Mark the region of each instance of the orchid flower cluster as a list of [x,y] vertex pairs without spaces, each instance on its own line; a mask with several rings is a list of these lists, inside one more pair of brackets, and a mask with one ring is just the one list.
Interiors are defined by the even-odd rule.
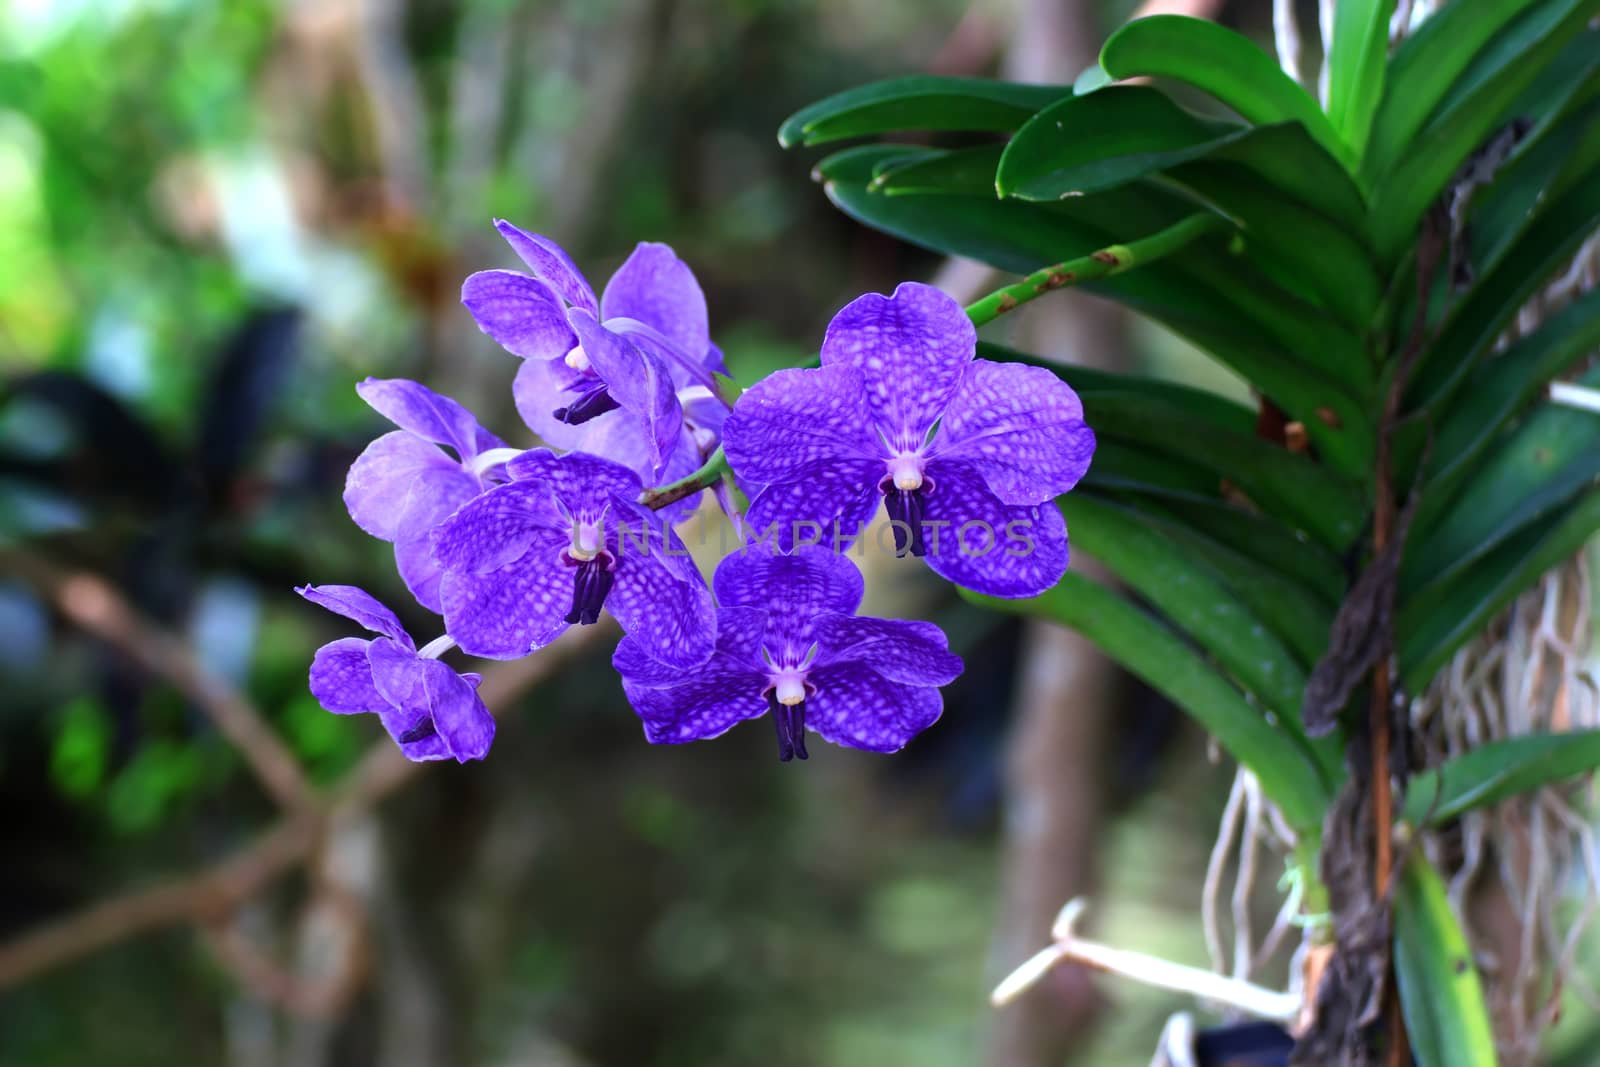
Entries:
[[[331,713],[374,712],[410,759],[483,759],[494,737],[494,720],[477,695],[478,675],[454,671],[439,659],[453,648],[487,659],[519,659],[609,611],[625,633],[611,661],[651,743],[678,743],[713,737],[770,711],[782,760],[807,758],[806,731],[837,744],[878,752],[897,751],[942,714],[941,688],[963,669],[940,629],[926,622],[859,617],[864,579],[849,554],[872,543],[871,520],[888,510],[875,541],[886,551],[923,558],[940,577],[991,596],[1028,597],[1054,586],[1069,562],[1066,527],[1054,501],[1086,472],[1096,443],[1074,391],[1047,369],[975,359],[976,330],[958,302],[916,282],[853,300],[830,323],[818,367],[778,371],[729,402],[722,354],[710,337],[705,297],[691,270],[666,244],[640,243],[599,295],[557,243],[502,221],[495,224],[528,270],[483,270],[464,281],[461,299],[480,329],[522,362],[512,385],[516,411],[547,448],[515,449],[484,428],[464,406],[411,380],[368,380],[356,388],[365,401],[397,427],[369,444],[350,469],[343,500],[363,531],[393,544],[398,573],[418,604],[443,617],[445,634],[419,648],[390,609],[354,586],[303,586],[301,595],[378,635],[337,640],[319,649],[310,670],[310,690]],[[707,586],[676,529],[700,507],[709,491],[738,536]]]

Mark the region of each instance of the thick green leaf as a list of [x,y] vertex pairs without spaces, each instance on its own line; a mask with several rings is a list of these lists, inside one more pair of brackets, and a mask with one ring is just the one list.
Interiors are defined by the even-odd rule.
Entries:
[[1196,503],[1210,502],[1217,497],[1218,480],[1215,474],[1201,467],[1113,439],[1101,438],[1097,443],[1092,465],[1081,485],[1108,491],[1125,490]]
[[1163,400],[1225,431],[1242,434],[1253,434],[1257,415],[1254,411],[1219,394],[1173,381],[1141,375],[1110,372],[1072,364],[1065,364],[980,339],[977,350],[979,358],[1002,362],[1016,362],[1045,367],[1064,379],[1080,396],[1095,393],[1136,393]]
[[837,181],[855,184],[868,185],[881,175],[900,165],[906,165],[935,158],[943,153],[923,146],[895,144],[868,144],[855,146],[831,153],[814,164],[811,175],[814,180],[824,183]]
[[1111,37],[1101,50],[1100,65],[1115,79],[1149,76],[1169,77],[1185,82],[1213,96],[1253,124],[1266,125],[1295,120],[1324,148],[1348,168],[1353,157],[1313,98],[1282,71],[1274,59],[1238,33],[1208,21],[1178,15],[1160,15],[1134,20]]
[[1158,397],[1133,391],[1084,394],[1085,420],[1101,435],[1121,439],[1211,469],[1219,480],[1228,479],[1263,510],[1308,533],[1322,543],[1342,547],[1354,542],[1366,514],[1361,492],[1312,461],[1254,436],[1225,431]]
[[1382,173],[1366,172],[1373,192],[1372,240],[1376,251],[1385,262],[1393,262],[1412,243],[1424,211],[1440,194],[1468,157],[1510,118],[1510,109],[1572,39],[1585,31],[1587,20],[1600,9],[1600,0],[1547,0],[1531,8],[1481,54],[1463,79],[1469,84]]
[[1003,600],[962,590],[964,598],[995,610],[1049,619],[1080,631],[1119,663],[1188,712],[1236,759],[1256,774],[1267,796],[1276,801],[1294,828],[1311,831],[1319,826],[1330,796],[1313,758],[1287,733],[1275,727],[1230,683],[1165,625],[1118,595],[1069,570],[1058,585],[1039,597],[1026,600]]
[[1493,1035],[1481,984],[1468,940],[1450,908],[1444,883],[1419,849],[1411,850],[1400,876],[1394,907],[1394,963],[1404,1017],[1418,1067],[1495,1067],[1497,1061]]
[[1506,252],[1460,300],[1423,353],[1407,398],[1407,410],[1437,409],[1488,352],[1517,311],[1557,268],[1563,265],[1600,222],[1600,168],[1585,175],[1546,205]]
[[1363,154],[1384,84],[1388,57],[1389,25],[1395,4],[1393,0],[1342,0],[1335,8],[1333,37],[1328,58],[1328,119],[1357,159]]
[[[1244,231],[1246,255],[1282,284],[1291,284],[1307,299],[1326,309],[1345,323],[1364,331],[1370,324],[1382,294],[1382,283],[1370,254],[1355,231],[1314,210],[1243,165],[1204,158],[1172,168],[1167,175],[1225,211]],[[1361,390],[1371,389],[1374,376],[1371,362],[1360,358],[1343,361],[1341,378]]]
[[1525,143],[1499,175],[1492,186],[1477,197],[1470,217],[1468,257],[1477,274],[1492,269],[1543,207],[1562,192],[1559,183],[1569,171],[1590,172],[1600,160],[1600,80],[1591,79],[1587,85],[1578,87],[1571,108],[1546,117],[1531,131]]
[[1293,734],[1299,734],[1298,716],[1306,675],[1296,658],[1230,590],[1218,575],[1137,513],[1115,503],[1086,494],[1074,493],[1060,499],[1074,546],[1096,558],[1211,655],[1248,692],[1253,694]]
[[1436,826],[1471,811],[1600,769],[1600,729],[1519,736],[1486,742],[1442,764],[1414,775],[1406,787],[1405,819],[1415,827]]
[[[1262,568],[1281,574],[1312,594],[1325,609],[1332,610],[1343,598],[1348,582],[1340,559],[1327,549],[1272,518],[1223,501],[1213,494],[1203,499],[1176,493],[1157,493],[1136,484],[1116,487],[1123,498],[1139,495],[1137,506],[1146,511],[1155,506],[1188,526],[1244,554]],[[1097,449],[1095,465],[1101,460]]]
[[[1587,353],[1600,347],[1600,288],[1583,295],[1543,323],[1538,330],[1478,367],[1439,427],[1431,451],[1432,458],[1424,479],[1427,500],[1448,499],[1499,431],[1551,381]],[[1408,435],[1417,439],[1411,450],[1418,450],[1429,429],[1421,419],[1407,427]]]
[[[1475,465],[1459,494],[1452,498],[1435,495],[1425,499],[1414,524],[1400,576],[1400,594],[1403,600],[1422,596],[1425,589],[1441,586],[1523,528],[1540,521],[1600,478],[1600,420],[1594,413],[1544,403],[1481,462]],[[1584,384],[1600,386],[1600,367],[1583,377]]]
[[[1334,613],[1333,607],[1296,581],[1256,559],[1240,546],[1232,547],[1191,526],[1151,497],[1126,492],[1113,499],[1137,515],[1141,523],[1171,543],[1180,554],[1210,571],[1239,602],[1245,611],[1264,622],[1274,636],[1294,653],[1296,665],[1303,676],[1326,650]],[[1336,756],[1328,765],[1337,766]]]
[[1273,186],[1293,195],[1296,200],[1320,212],[1351,231],[1353,236],[1366,230],[1367,203],[1348,171],[1313,139],[1298,122],[1254,127],[1248,133],[1229,139],[1207,154],[1207,162],[1234,163],[1248,168]]
[[910,194],[947,194],[970,195],[974,189],[991,190],[1004,145],[987,145],[940,152],[931,152],[922,157],[914,157],[880,166],[868,188],[891,196]]
[[[999,194],[1046,203],[1116,187],[1164,171],[1246,226],[1251,256],[1272,278],[1291,289],[1300,277],[1309,281],[1304,297],[1336,311],[1347,322],[1366,328],[1379,295],[1379,280],[1369,255],[1357,236],[1364,210],[1346,172],[1295,125],[1286,127],[1300,136],[1262,138],[1269,130],[1226,126],[1191,115],[1155,89],[1139,86],[1113,86],[1090,96],[1071,98],[1042,111],[1026,124],[1006,147],[994,180]],[[1337,223],[1322,210],[1347,186],[1353,195],[1344,197],[1345,218]],[[1365,374],[1369,364],[1353,359],[1346,365]],[[1291,153],[1289,169],[1279,165],[1281,152]]]
[[801,109],[782,123],[778,136],[782,146],[809,145],[900,130],[981,131],[1014,131],[1038,110],[1071,93],[1068,87],[1015,84],[991,80],[915,75],[878,82],[844,91]]
[[1363,163],[1374,175],[1387,169],[1400,155],[1411,149],[1415,137],[1472,61],[1473,57],[1528,5],[1530,0],[1478,0],[1465,4],[1445,4],[1398,46],[1390,63],[1382,100],[1377,112]]
[[1160,91],[1142,86],[1113,85],[1090,95],[1065,99],[1034,115],[1008,143],[994,182],[998,194],[1040,201],[1056,200],[1112,188],[1206,153],[1220,140],[1247,128],[1203,119],[1179,107]]
[[1589,491],[1561,510],[1551,522],[1527,527],[1471,566],[1467,572],[1434,595],[1408,603],[1397,618],[1399,659],[1404,686],[1408,691],[1421,692],[1440,668],[1498,612],[1529,587],[1548,569],[1568,558],[1600,529],[1600,491]]

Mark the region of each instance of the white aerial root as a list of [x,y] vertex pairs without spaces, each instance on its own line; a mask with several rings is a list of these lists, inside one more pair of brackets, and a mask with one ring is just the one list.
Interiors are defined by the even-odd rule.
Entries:
[[1039,981],[1059,963],[1070,961],[1158,988],[1183,993],[1264,1019],[1288,1024],[1300,1010],[1301,997],[1295,993],[1283,993],[1237,979],[1141,953],[1094,942],[1076,936],[1073,929],[1087,903],[1080,898],[1065,905],[1052,928],[1053,945],[1032,956],[997,985],[989,998],[996,1007],[1009,1003]]

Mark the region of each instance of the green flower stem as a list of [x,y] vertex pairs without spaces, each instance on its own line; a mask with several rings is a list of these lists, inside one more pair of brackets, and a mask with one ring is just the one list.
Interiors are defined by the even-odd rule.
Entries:
[[1081,257],[1056,264],[1032,273],[1019,282],[996,291],[968,306],[965,310],[975,326],[983,326],[1005,313],[1048,292],[1098,278],[1112,276],[1137,266],[1157,260],[1182,249],[1201,236],[1231,228],[1231,224],[1221,216],[1207,213],[1192,215],[1159,232],[1129,243],[1111,245]]
[[700,468],[685,477],[665,486],[645,490],[638,502],[653,510],[658,510],[714,485],[726,474],[731,474],[723,449],[719,446]]

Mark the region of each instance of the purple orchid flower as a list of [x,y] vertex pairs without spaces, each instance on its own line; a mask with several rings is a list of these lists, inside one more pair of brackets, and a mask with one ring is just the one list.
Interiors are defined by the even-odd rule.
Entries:
[[531,429],[553,447],[591,452],[632,466],[644,479],[666,482],[694,470],[714,448],[725,406],[716,400],[715,374],[723,370],[721,353],[710,341],[705,299],[691,270],[665,244],[641,243],[610,279],[600,299],[570,258],[555,242],[497,219],[496,226],[533,274],[493,269],[473,274],[463,283],[462,300],[482,331],[525,361],[512,387],[518,410]]
[[603,605],[654,656],[682,669],[703,663],[713,651],[715,620],[709,594],[681,541],[661,517],[636,503],[643,486],[637,474],[624,466],[584,453],[555,454],[541,449],[520,454],[505,465],[512,480],[467,503],[433,533],[435,557],[444,571],[441,590],[447,632],[470,654],[492,658],[515,658],[547,645],[571,625],[596,623]]
[[772,712],[781,760],[806,759],[805,733],[808,728],[834,744],[879,752],[896,752],[941,716],[942,700],[938,687],[953,681],[962,671],[961,659],[948,651],[944,634],[931,623],[855,616],[864,591],[860,573],[848,559],[816,545],[799,546],[788,555],[763,542],[726,557],[715,572],[714,587],[718,599],[716,651],[705,665],[690,673],[661,662],[647,645],[630,634],[617,647],[612,661],[652,743],[681,743],[718,736],[739,722]]
[[[401,429],[376,438],[356,460],[347,477],[343,500],[353,520],[367,533],[394,544],[398,572],[420,604],[437,613],[441,610],[439,595],[440,574],[429,539],[430,531],[466,502],[494,485],[506,444],[479,425],[473,415],[460,404],[413,381],[368,379],[356,387],[363,400]],[[452,449],[454,458],[439,447]]]
[[310,691],[324,708],[337,714],[375,713],[409,760],[420,761],[454,758],[459,762],[484,758],[495,735],[495,720],[477,694],[480,675],[455,671],[436,657],[452,644],[445,638],[419,651],[392,611],[360,588],[340,585],[298,587],[298,594],[381,635],[373,639],[341,638],[319,648],[310,669]]
[[974,359],[976,332],[958,302],[931,286],[905,282],[890,296],[866,294],[843,308],[830,324],[821,349],[821,368],[780,370],[744,393],[724,425],[724,448],[735,474],[751,485],[765,486],[752,501],[748,519],[757,530],[773,529],[784,546],[829,534],[834,545],[852,544],[883,502],[887,507],[898,553],[924,556],[933,571],[957,584],[1000,597],[1036,596],[1056,583],[1068,565],[1066,525],[1052,499],[1073,487],[1088,468],[1096,444],[1075,391],[1045,368]]

